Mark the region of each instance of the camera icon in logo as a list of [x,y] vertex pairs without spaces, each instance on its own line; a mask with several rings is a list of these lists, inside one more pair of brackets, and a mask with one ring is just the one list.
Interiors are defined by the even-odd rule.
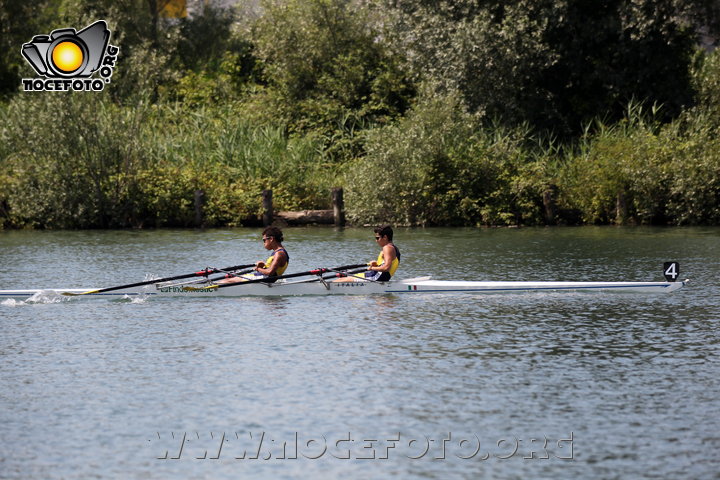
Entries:
[[49,35],[37,35],[28,43],[22,45],[22,54],[38,74],[47,77],[89,77],[100,68],[109,39],[110,33],[105,22],[100,20],[78,32],[72,28],[56,29]]

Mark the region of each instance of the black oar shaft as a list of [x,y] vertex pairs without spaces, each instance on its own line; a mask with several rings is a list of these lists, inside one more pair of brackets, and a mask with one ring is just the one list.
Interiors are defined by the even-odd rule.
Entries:
[[[209,277],[202,279],[198,279],[192,280],[185,282],[181,282],[163,286],[166,287],[176,287],[188,285],[196,283],[209,282],[213,282],[233,277],[237,277],[254,271],[254,268],[247,269],[233,272],[229,272],[223,275],[214,277]],[[223,273],[223,270],[219,269],[217,270]]]
[[147,285],[164,282],[189,278],[200,276],[207,276],[213,273],[224,271],[229,271],[242,269],[254,266],[254,264],[247,264],[243,265],[239,265],[227,267],[221,269],[217,269],[209,267],[203,270],[187,274],[180,275],[151,280],[129,284],[93,290],[85,293],[100,293],[124,289]]

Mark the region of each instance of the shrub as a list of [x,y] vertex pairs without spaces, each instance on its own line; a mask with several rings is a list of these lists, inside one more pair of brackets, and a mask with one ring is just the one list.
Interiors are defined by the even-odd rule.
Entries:
[[524,145],[528,134],[525,130],[484,129],[476,118],[465,111],[458,94],[443,95],[432,93],[429,89],[424,92],[419,103],[396,125],[375,129],[366,135],[366,156],[349,167],[346,177],[348,188],[348,217],[356,222],[365,223],[389,222],[407,225],[447,224],[456,225],[500,225],[523,223],[537,223],[541,217],[541,198],[545,177],[539,175],[541,159],[531,160]]

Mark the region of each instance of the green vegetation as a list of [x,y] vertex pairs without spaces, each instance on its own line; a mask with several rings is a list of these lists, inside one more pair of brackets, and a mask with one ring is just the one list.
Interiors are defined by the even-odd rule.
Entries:
[[140,103],[131,108],[119,106],[106,95],[68,93],[51,95],[17,96],[4,112],[6,154],[3,171],[4,213],[11,224],[47,228],[69,228],[192,225],[194,218],[194,191],[205,191],[205,214],[210,225],[235,225],[259,212],[258,192],[265,188],[273,188],[275,201],[285,208],[300,208],[304,205],[320,203],[333,183],[332,175],[322,162],[321,144],[308,136],[289,139],[282,128],[252,125],[233,104],[190,109],[178,104],[159,105]]
[[[623,0],[596,3],[573,0],[456,1],[392,0],[267,0],[241,3],[233,10],[215,8],[212,1],[185,19],[163,19],[148,0],[64,0],[32,2],[0,0],[0,167],[0,228],[88,228],[193,226],[196,192],[203,191],[206,226],[240,225],[259,216],[261,190],[272,187],[276,209],[328,208],[331,186],[344,186],[349,219],[354,222],[420,225],[661,224],[720,224],[720,52],[696,48],[698,27],[715,36],[720,30],[713,1]],[[19,79],[35,75],[19,53],[22,43],[60,27],[81,28],[98,19],[106,19],[121,53],[115,73],[103,92],[21,92]]]

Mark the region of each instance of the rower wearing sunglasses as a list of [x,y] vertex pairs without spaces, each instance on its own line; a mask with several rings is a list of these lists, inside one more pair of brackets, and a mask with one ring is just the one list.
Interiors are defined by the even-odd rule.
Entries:
[[254,273],[246,274],[240,276],[227,278],[216,283],[233,283],[265,277],[269,278],[266,282],[271,283],[276,280],[272,278],[283,274],[286,270],[289,264],[289,256],[282,244],[283,238],[283,234],[280,228],[276,227],[267,227],[262,233],[262,240],[264,248],[273,252],[271,256],[264,261],[259,261],[255,263]]
[[283,232],[277,227],[268,227],[263,231],[262,238],[263,244],[265,249],[273,251],[272,255],[265,261],[260,261],[256,262],[255,271],[259,274],[268,277],[273,277],[281,275],[286,271],[289,263],[289,256],[282,244],[283,238]]
[[370,262],[368,270],[365,274],[366,279],[374,281],[388,281],[395,273],[399,265],[401,255],[399,249],[393,243],[393,229],[388,225],[374,228],[376,241],[382,249],[376,261]]

